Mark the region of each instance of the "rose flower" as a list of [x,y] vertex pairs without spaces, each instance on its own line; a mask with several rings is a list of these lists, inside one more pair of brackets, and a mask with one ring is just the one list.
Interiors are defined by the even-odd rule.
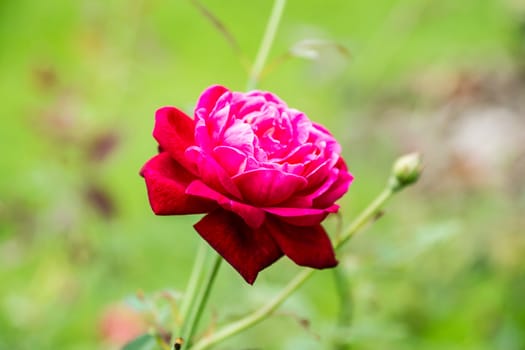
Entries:
[[150,203],[155,215],[166,215],[208,213],[194,227],[203,238],[251,284],[255,281],[258,272],[285,255],[299,265],[320,269],[334,267],[337,263],[331,243],[321,223],[329,213],[336,213],[339,207],[333,203],[346,192],[353,178],[340,154],[341,147],[327,129],[309,120],[305,114],[289,107],[275,95],[269,92],[255,91],[244,93],[231,91],[221,86],[211,86],[198,99],[193,119],[175,107],[164,107],[157,111],[153,136],[158,142],[160,151],[143,166],[141,174],[145,179]]

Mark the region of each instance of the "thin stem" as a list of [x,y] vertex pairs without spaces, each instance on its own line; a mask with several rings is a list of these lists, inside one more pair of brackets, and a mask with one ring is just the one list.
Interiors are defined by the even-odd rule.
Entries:
[[208,337],[204,338],[193,346],[191,350],[204,350],[217,343],[250,327],[258,323],[269,315],[278,307],[313,274],[315,270],[311,269],[304,270],[298,275],[272,300],[259,309],[247,316],[227,326]]
[[182,338],[187,344],[186,348],[190,347],[193,336],[196,331],[200,321],[203,312],[210,294],[212,287],[218,272],[220,266],[223,259],[220,255],[217,255],[214,262],[212,267],[209,272],[204,282],[205,283],[202,288],[199,294],[198,300],[196,304],[197,309],[192,313],[192,317],[187,319],[189,327],[186,327],[184,332],[182,334]]
[[365,226],[374,220],[379,213],[381,208],[386,202],[395,192],[389,184],[380,194],[348,227],[344,232],[342,236],[336,241],[334,245],[335,249],[338,249],[354,236],[357,232],[361,231]]
[[251,90],[255,88],[265,64],[271,47],[275,38],[277,30],[286,2],[286,0],[275,0],[270,17],[267,24],[263,39],[260,46],[253,66],[251,70],[247,85],[247,90]]
[[[316,270],[312,269],[303,270],[299,275],[298,275],[272,300],[267,304],[245,317],[219,330],[215,333],[203,339],[196,343],[192,350],[204,350],[217,343],[242,331],[253,326],[261,321],[273,312],[278,307],[307,280],[311,277]],[[379,212],[382,206],[392,195],[395,192],[388,186],[357,218],[348,228],[335,245],[336,249],[340,247],[368,224],[374,220]]]
[[[188,284],[185,290],[186,291],[184,295],[183,302],[181,306],[180,316],[182,321],[182,329],[180,330],[181,334],[184,332],[187,327],[189,313],[192,309],[196,300],[197,290],[200,281],[202,280],[204,271],[204,265],[206,258],[206,253],[207,249],[206,245],[199,241],[199,246],[198,250]],[[176,331],[177,333],[177,323],[173,329],[172,336],[172,342],[177,336]]]

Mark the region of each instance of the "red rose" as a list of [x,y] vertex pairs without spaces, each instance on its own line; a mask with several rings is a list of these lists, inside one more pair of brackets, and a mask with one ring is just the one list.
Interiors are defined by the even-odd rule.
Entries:
[[258,272],[285,255],[299,265],[322,269],[337,265],[330,240],[320,223],[328,214],[337,212],[338,207],[334,202],[346,192],[353,178],[342,159],[340,145],[324,127],[309,120],[305,114],[289,107],[275,95],[268,92],[252,91],[247,93],[233,92],[221,86],[212,86],[203,93],[197,104],[193,119],[175,107],[165,107],[158,110],[153,135],[159,144],[160,153],[148,161],[140,172],[145,179],[151,206],[156,215],[207,213],[194,227],[205,240],[251,284],[255,281]]

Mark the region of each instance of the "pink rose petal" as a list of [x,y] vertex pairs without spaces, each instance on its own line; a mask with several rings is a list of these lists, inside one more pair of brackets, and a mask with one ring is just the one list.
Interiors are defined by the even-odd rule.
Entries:
[[219,85],[214,85],[207,88],[201,95],[196,105],[195,110],[203,109],[209,112],[208,113],[212,111],[217,101],[224,93],[229,92],[229,90],[223,86]]
[[230,176],[234,176],[241,172],[246,168],[247,160],[247,156],[236,148],[225,146],[217,146],[213,151],[214,157],[217,161],[228,174]]
[[314,200],[314,207],[325,207],[331,205],[336,200],[343,196],[347,192],[349,187],[353,180],[353,176],[346,171],[346,166],[341,158],[339,163],[342,169],[338,172],[338,176],[335,182],[324,193]]
[[304,188],[307,184],[306,180],[302,177],[293,174],[287,173],[272,169],[258,169],[239,174],[233,178],[236,185],[242,193],[245,200],[250,203],[257,206],[271,206],[282,202],[289,198],[292,194]]
[[242,199],[242,195],[231,177],[223,167],[216,161],[214,157],[208,154],[197,147],[194,146],[187,149],[186,156],[193,161],[198,170],[199,177],[207,184],[221,193],[227,193],[237,199]]

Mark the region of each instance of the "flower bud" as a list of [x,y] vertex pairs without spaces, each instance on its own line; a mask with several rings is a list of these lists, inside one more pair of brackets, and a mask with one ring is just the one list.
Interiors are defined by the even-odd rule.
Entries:
[[419,153],[411,153],[401,157],[397,159],[393,166],[392,172],[392,176],[391,185],[394,190],[399,190],[406,186],[410,185],[416,182],[419,178],[421,174],[422,170],[422,162],[421,157]]

